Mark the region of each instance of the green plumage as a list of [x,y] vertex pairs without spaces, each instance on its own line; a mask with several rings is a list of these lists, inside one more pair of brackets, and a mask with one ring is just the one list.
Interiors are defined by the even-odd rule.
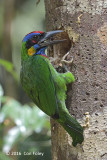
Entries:
[[62,73],[58,73],[51,64],[47,58],[41,55],[38,55],[30,56],[27,54],[27,50],[25,46],[26,42],[22,44],[22,55],[21,53],[22,61],[21,78],[21,82],[24,89],[28,95],[37,106],[48,115],[55,119],[58,122],[62,125],[65,130],[69,133],[73,140],[73,145],[76,146],[78,142],[80,145],[83,141],[83,129],[80,125],[69,113],[67,109],[65,104],[66,94],[67,89],[66,85],[72,82],[75,80],[73,74],[70,72]]

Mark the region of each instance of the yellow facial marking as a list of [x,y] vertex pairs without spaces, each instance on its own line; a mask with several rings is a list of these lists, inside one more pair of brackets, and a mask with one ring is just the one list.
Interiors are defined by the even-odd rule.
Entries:
[[35,50],[33,46],[32,47],[28,49],[28,55],[31,56],[35,53]]

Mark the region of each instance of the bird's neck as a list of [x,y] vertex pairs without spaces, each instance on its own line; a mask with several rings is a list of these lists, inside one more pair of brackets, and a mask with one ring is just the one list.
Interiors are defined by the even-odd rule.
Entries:
[[46,55],[47,54],[43,54],[42,56],[48,58]]
[[45,53],[46,47],[42,48],[38,50],[36,50],[36,55],[40,55],[44,57],[48,58]]
[[[44,57],[48,58],[45,53],[46,47],[39,49],[39,50],[34,48],[29,50],[28,52],[28,49],[26,47],[25,43],[22,44],[21,56],[23,61],[26,61],[27,60],[34,55],[34,56],[39,55],[43,56]],[[29,56],[31,55],[27,53],[29,52],[30,53],[33,55]],[[32,54],[33,52],[35,54]]]

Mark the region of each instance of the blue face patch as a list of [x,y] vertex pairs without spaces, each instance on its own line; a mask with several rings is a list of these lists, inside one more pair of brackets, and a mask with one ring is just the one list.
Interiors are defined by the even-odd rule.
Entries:
[[[38,44],[35,44],[33,47],[34,47],[34,49],[36,50],[36,53],[37,55],[47,55],[45,54],[45,51],[47,47],[40,48]],[[39,50],[38,49],[39,49]],[[37,50],[38,50],[38,51]]]
[[33,46],[35,50],[39,49],[40,48],[38,44],[36,44]]
[[[38,45],[40,44],[33,44],[35,45],[31,44],[31,46],[27,48],[28,50],[28,54],[31,56],[36,54],[37,55],[46,55],[45,53],[45,49],[48,47],[42,47],[42,48]],[[23,42],[26,42],[32,38],[33,38],[33,36],[39,35],[42,33],[33,33],[33,32],[28,34],[24,37]]]

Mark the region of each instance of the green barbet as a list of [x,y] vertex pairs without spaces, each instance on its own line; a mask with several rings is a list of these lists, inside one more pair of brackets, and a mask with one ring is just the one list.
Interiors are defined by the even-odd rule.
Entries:
[[67,89],[66,85],[70,83],[75,81],[73,74],[70,72],[62,73],[58,73],[49,61],[49,60],[45,53],[45,49],[46,49],[48,45],[56,44],[65,41],[63,40],[53,40],[52,36],[63,31],[62,30],[58,30],[56,31],[45,32],[39,31],[35,31],[30,33],[25,36],[22,42],[21,59],[21,65],[22,65],[20,77],[21,77],[21,83],[23,88],[27,94],[38,107],[49,116],[51,117],[63,126],[63,127],[69,134],[72,137],[73,141],[72,143],[74,147],[75,146],[79,143],[81,144],[82,143],[84,139],[83,134],[83,127],[78,123],[76,119],[71,116],[68,111],[65,104],[66,94]]

